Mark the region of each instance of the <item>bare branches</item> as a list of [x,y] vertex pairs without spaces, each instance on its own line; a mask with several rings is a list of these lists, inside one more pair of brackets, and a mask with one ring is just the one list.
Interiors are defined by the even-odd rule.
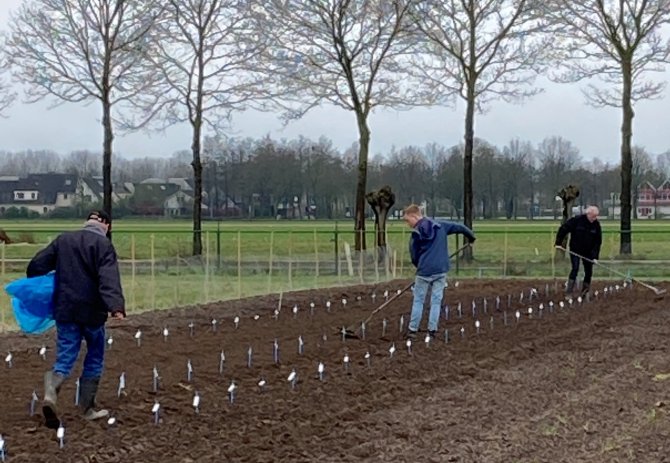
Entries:
[[242,110],[270,95],[263,87],[263,77],[259,72],[259,59],[266,46],[257,33],[255,13],[250,3],[233,0],[165,0],[162,20],[156,28],[148,69],[159,77],[159,82],[142,95],[138,95],[134,102],[141,110],[141,118],[137,121],[126,121],[128,125],[138,128],[146,126],[149,122],[164,127],[187,120],[190,124],[206,123],[213,129],[219,129],[234,111]]
[[670,0],[629,0],[580,2],[572,0],[549,0],[542,9],[554,25],[552,33],[556,39],[555,50],[562,71],[552,77],[559,82],[573,82],[594,78],[607,85],[588,85],[584,91],[587,101],[594,106],[622,107],[624,72],[631,74],[631,102],[660,97],[667,83],[650,78],[649,73],[664,71],[665,64],[670,63],[670,40],[663,40],[661,29],[670,23]]
[[286,89],[288,103],[286,119],[299,118],[319,103],[328,102],[366,117],[374,107],[383,106],[398,108],[415,105],[418,92],[408,82],[404,67],[407,63],[407,55],[413,44],[407,33],[406,22],[410,2],[406,0],[269,0],[261,7],[268,25],[266,32],[274,45],[264,57],[270,65],[274,84]]
[[152,1],[132,2],[125,0],[39,0],[31,2],[25,2],[11,20],[11,30],[7,42],[7,57],[15,77],[29,86],[26,95],[27,102],[34,102],[48,96],[56,97],[55,104],[103,99],[105,92],[109,91],[111,104],[133,97],[153,83],[149,76],[138,73],[136,65],[144,56],[146,36],[153,23],[156,14]]
[[538,89],[528,86],[534,82],[537,71],[542,68],[547,39],[538,34],[546,24],[533,10],[531,0],[423,0],[417,2],[412,11],[413,23],[419,36],[425,41],[422,54],[415,58],[415,69],[437,103],[448,104],[455,93],[466,100],[469,91],[476,100],[477,107],[481,112],[491,100],[519,101],[538,93]]
[[[3,76],[4,70],[7,70],[6,57],[0,54],[0,117],[2,117],[5,110],[12,104],[16,97],[16,93],[11,86],[10,82]],[[0,42],[1,50],[5,50],[4,37],[0,36]]]

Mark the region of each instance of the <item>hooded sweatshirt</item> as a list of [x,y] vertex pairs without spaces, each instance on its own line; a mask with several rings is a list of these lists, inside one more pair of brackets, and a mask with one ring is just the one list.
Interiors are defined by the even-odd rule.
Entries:
[[417,275],[425,277],[447,273],[450,267],[447,236],[456,233],[465,235],[470,241],[474,241],[475,237],[472,231],[467,227],[457,223],[445,221],[434,221],[425,217],[418,221],[413,230],[410,240],[410,253],[413,265],[417,268]]

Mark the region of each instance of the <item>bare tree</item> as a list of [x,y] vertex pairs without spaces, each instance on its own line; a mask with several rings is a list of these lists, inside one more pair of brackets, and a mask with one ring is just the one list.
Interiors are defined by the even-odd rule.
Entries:
[[463,153],[464,159],[464,223],[472,228],[474,210],[473,179],[474,121],[476,111],[483,112],[490,101],[500,99],[511,102],[520,101],[539,92],[532,86],[544,47],[545,38],[534,33],[542,29],[543,24],[533,11],[531,1],[523,0],[421,0],[416,2],[412,16],[420,37],[425,41],[424,53],[418,56],[414,69],[420,73],[426,90],[435,95],[437,103],[450,104],[455,94],[466,102],[464,149]]
[[153,0],[138,1],[124,0],[34,0],[24,3],[10,21],[10,31],[6,46],[7,57],[15,78],[27,84],[26,101],[32,103],[47,97],[55,99],[54,107],[65,102],[75,103],[99,101],[102,105],[104,209],[111,214],[112,204],[112,186],[111,179],[112,145],[114,137],[112,107],[132,99],[152,85],[151,75],[139,72],[139,64],[145,57],[147,37],[158,13]]
[[[13,102],[15,100],[16,94],[11,85],[3,75],[3,71],[7,69],[6,57],[0,54],[0,116],[3,116],[5,111]],[[6,50],[6,45],[3,37],[0,37],[0,46],[2,46],[2,50]]]
[[579,165],[581,161],[579,150],[570,141],[558,136],[552,136],[544,139],[537,147],[537,155],[540,167],[539,172],[545,204],[553,210],[554,220],[558,218],[557,197],[557,193],[564,185],[570,181],[570,172]]
[[622,108],[621,143],[621,198],[620,253],[626,255],[632,254],[631,210],[632,176],[632,126],[634,115],[633,106],[637,101],[660,97],[666,84],[664,80],[656,81],[648,77],[648,73],[662,71],[666,63],[670,62],[670,40],[664,40],[660,30],[670,22],[670,0],[602,0],[586,1],[564,0],[549,0],[544,3],[545,13],[557,25],[552,32],[559,63],[564,66],[565,72],[555,77],[559,81],[574,82],[597,77],[605,86],[588,85],[585,90],[587,101],[597,107],[610,106]]
[[157,26],[149,68],[160,77],[160,82],[135,101],[142,110],[142,119],[128,124],[143,128],[149,122],[154,122],[161,128],[187,120],[192,129],[191,151],[194,180],[193,227],[193,255],[202,254],[201,222],[202,218],[202,171],[201,150],[203,129],[208,126],[215,131],[223,127],[233,112],[246,109],[252,100],[259,98],[263,87],[260,75],[254,71],[253,64],[263,49],[263,45],[252,24],[253,13],[250,2],[241,2],[237,0],[165,0],[162,20]]
[[264,29],[277,45],[270,58],[276,82],[287,88],[294,97],[286,115],[288,119],[301,117],[311,109],[325,102],[355,113],[359,137],[355,205],[355,250],[365,250],[365,201],[369,146],[371,133],[368,123],[369,115],[374,108],[383,106],[398,108],[415,103],[414,88],[399,71],[399,63],[412,43],[405,40],[405,23],[410,2],[406,0],[268,0],[262,5],[269,22]]

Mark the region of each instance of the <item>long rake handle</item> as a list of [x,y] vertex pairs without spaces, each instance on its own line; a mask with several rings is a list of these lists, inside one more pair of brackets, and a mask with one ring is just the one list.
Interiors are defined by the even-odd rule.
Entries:
[[639,280],[603,264],[596,260],[593,260],[580,255],[566,248],[561,247],[559,248],[573,255],[586,261],[599,266],[609,271],[625,278],[629,278],[634,281],[643,286],[653,291],[657,294],[661,294],[665,291],[643,282]]

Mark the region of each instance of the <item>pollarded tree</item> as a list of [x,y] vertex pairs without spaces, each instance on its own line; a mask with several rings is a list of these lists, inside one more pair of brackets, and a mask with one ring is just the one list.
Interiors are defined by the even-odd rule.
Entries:
[[263,33],[269,36],[274,46],[267,59],[275,83],[293,97],[284,99],[288,119],[301,117],[311,109],[323,103],[329,103],[355,113],[359,137],[355,205],[355,250],[365,250],[365,199],[367,179],[369,145],[371,134],[368,122],[371,111],[378,106],[398,108],[418,103],[416,87],[408,84],[406,76],[401,72],[401,63],[412,44],[406,34],[406,22],[410,0],[266,0],[258,7],[265,15]]
[[141,2],[129,0],[27,0],[11,18],[5,51],[9,64],[16,79],[26,84],[26,101],[35,102],[45,98],[55,98],[54,106],[64,103],[100,102],[102,111],[103,141],[103,180],[104,210],[111,214],[112,206],[112,185],[111,180],[112,148],[114,135],[112,108],[134,99],[152,86],[155,80],[151,73],[145,73],[141,64],[147,57],[149,36],[160,13],[159,0],[145,0]]
[[632,144],[634,105],[638,101],[660,97],[666,84],[664,79],[654,80],[649,77],[649,73],[661,71],[670,60],[670,41],[662,37],[662,28],[670,23],[670,0],[547,0],[542,4],[545,15],[555,24],[551,34],[555,39],[553,48],[557,54],[557,61],[566,71],[556,77],[559,81],[574,82],[595,78],[599,79],[603,85],[590,84],[585,90],[587,101],[597,107],[611,106],[622,109],[621,142],[621,194],[620,253],[627,256],[632,253],[631,211],[632,177],[633,163]]

